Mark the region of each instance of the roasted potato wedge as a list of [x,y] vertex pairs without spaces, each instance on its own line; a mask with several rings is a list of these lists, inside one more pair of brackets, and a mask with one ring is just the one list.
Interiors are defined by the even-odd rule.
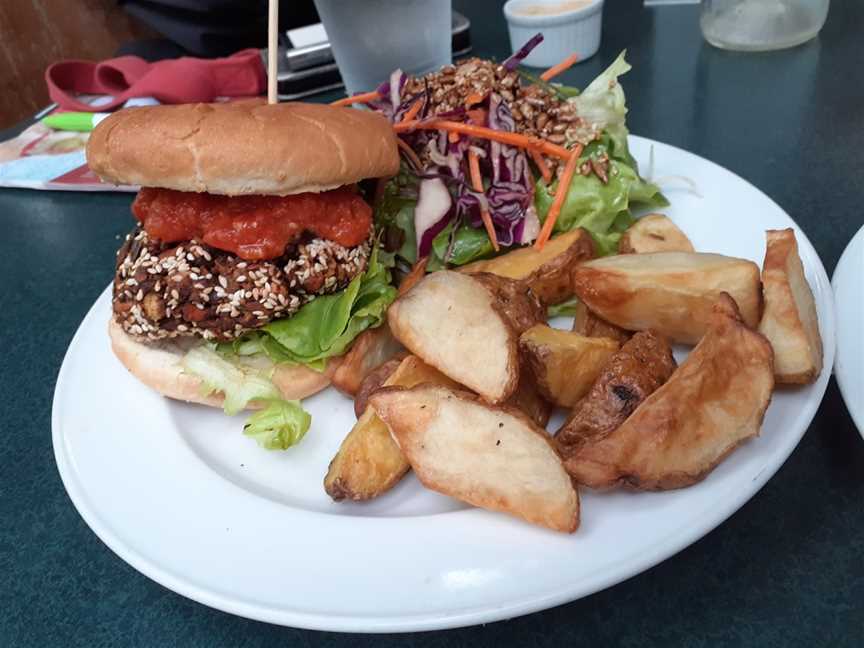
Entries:
[[716,303],[708,330],[700,342],[669,380],[646,399],[622,425],[606,435],[589,438],[564,461],[568,471],[578,483],[597,488],[625,485],[643,490],[661,490],[685,487],[701,480],[737,446],[758,433],[774,387],[773,354],[770,343],[761,335],[744,324],[734,301],[724,292]]
[[[529,313],[537,310],[535,304],[517,299],[519,294],[515,290],[506,304],[498,292],[489,288],[489,281],[470,275],[449,271],[440,271],[428,275],[391,305],[388,311],[388,322],[393,333],[410,351],[454,380],[494,403],[505,402],[516,390],[520,374],[518,356],[518,331],[513,328],[516,321],[535,321]],[[509,283],[507,279],[496,278],[499,285]],[[530,297],[530,291],[523,291],[523,296]]]
[[632,333],[607,322],[594,314],[588,308],[583,302],[577,301],[575,309],[572,331],[589,338],[606,338],[615,340],[622,344],[632,337]]
[[[367,407],[345,439],[330,464],[324,482],[325,491],[336,501],[347,499],[358,501],[375,498],[393,487],[409,469],[409,465],[393,440],[387,427],[378,417],[371,407]],[[435,369],[427,365],[415,356],[408,356],[402,360],[398,367],[383,384],[410,387],[423,383],[429,383],[457,387],[455,383]]]
[[620,254],[666,252],[677,251],[684,252],[694,252],[694,248],[688,237],[666,215],[656,213],[646,215],[640,218],[623,233],[618,248]]
[[405,353],[404,348],[394,337],[385,323],[376,328],[366,330],[355,339],[350,349],[343,357],[331,377],[332,384],[341,391],[351,396],[356,394],[364,378],[372,371],[386,361]]
[[365,412],[369,395],[384,385],[385,381],[396,371],[402,362],[403,358],[392,358],[370,372],[363,380],[354,398],[354,407],[355,415],[358,419]]
[[578,228],[549,240],[541,252],[531,247],[523,247],[491,259],[478,261],[459,268],[458,272],[469,273],[484,272],[522,281],[530,287],[546,307],[567,300],[572,294],[570,283],[570,270],[576,264],[594,257],[595,253],[594,243],[590,235],[584,229]]
[[756,327],[761,315],[761,284],[758,266],[750,261],[716,254],[676,252],[659,252],[645,254],[612,256],[590,261],[575,267],[572,273],[574,291],[590,310],[603,319],[627,330],[654,330],[676,342],[694,344],[700,340],[711,322],[713,305],[721,292],[728,292],[736,302],[746,325]]
[[531,373],[523,366],[518,386],[516,390],[506,403],[506,405],[513,407],[521,412],[541,428],[545,428],[551,415],[552,405],[539,391]]
[[677,366],[668,343],[662,336],[650,331],[637,333],[614,354],[603,368],[587,395],[579,401],[555,436],[555,445],[565,460],[591,439],[602,438],[620,426],[646,398],[668,380]]
[[765,306],[759,330],[770,342],[774,351],[775,379],[780,383],[806,384],[815,380],[821,372],[823,349],[814,297],[805,277],[793,229],[766,231],[767,246],[762,273],[763,291]]
[[546,433],[516,410],[483,404],[478,397],[468,393],[437,386],[422,385],[411,389],[385,388],[372,395],[369,403],[388,426],[418,478],[426,487],[482,508],[511,514],[532,523],[565,532],[575,532],[579,522],[579,502],[578,495]]
[[496,309],[505,317],[515,332],[519,334],[537,324],[546,321],[546,310],[531,288],[522,282],[502,277],[489,273],[476,273],[469,275],[484,285],[494,296]]
[[571,408],[587,393],[610,358],[621,347],[617,341],[606,338],[590,338],[571,332],[554,329],[543,323],[529,329],[520,336],[520,348],[526,367],[533,377],[539,392],[545,399],[561,407]]

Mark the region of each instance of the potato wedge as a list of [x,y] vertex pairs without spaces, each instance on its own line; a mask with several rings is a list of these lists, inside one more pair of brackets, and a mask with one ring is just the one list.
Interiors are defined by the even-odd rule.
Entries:
[[482,508],[511,514],[532,523],[565,532],[575,532],[579,522],[579,502],[578,495],[546,433],[521,414],[511,409],[485,405],[475,395],[438,386],[423,385],[410,389],[385,388],[372,395],[369,403],[388,426],[418,478],[426,487]]
[[[387,427],[378,417],[371,407],[367,407],[345,439],[330,464],[324,482],[325,491],[336,501],[346,499],[361,501],[375,498],[393,487],[409,469],[408,463],[393,440]],[[457,387],[455,383],[433,368],[427,365],[415,356],[409,356],[402,360],[395,372],[385,381],[385,385],[412,387],[418,384],[429,383]]]
[[380,365],[369,373],[363,380],[354,397],[354,407],[355,415],[358,419],[365,412],[368,402],[369,395],[383,386],[385,382],[398,368],[402,362],[404,358],[393,358]]
[[685,487],[701,480],[735,448],[758,433],[774,387],[773,353],[769,342],[760,334],[745,325],[733,300],[722,293],[714,309],[709,328],[700,342],[669,380],[646,399],[624,423],[606,436],[589,439],[565,460],[565,466],[577,482],[595,488],[604,488],[621,485],[647,490],[661,490]]
[[554,329],[542,323],[529,329],[520,336],[520,349],[527,369],[532,374],[538,390],[543,397],[558,406],[571,408],[587,393],[612,355],[620,348],[618,341],[606,338],[590,338],[571,332]]
[[485,272],[525,282],[534,292],[545,306],[556,304],[566,300],[573,294],[570,284],[570,270],[576,264],[594,257],[595,253],[594,243],[590,235],[583,229],[579,228],[550,239],[541,252],[531,247],[523,247],[491,259],[478,261],[458,268],[458,272],[469,273]]
[[331,377],[332,384],[342,392],[351,396],[355,395],[365,377],[373,370],[385,362],[401,354],[405,354],[405,349],[393,336],[387,325],[384,323],[375,329],[367,329],[356,338],[348,352],[344,355]]
[[657,213],[642,216],[622,234],[618,249],[620,254],[666,252],[672,251],[689,252],[695,252],[690,239],[667,216]]
[[775,377],[778,383],[804,384],[812,382],[821,374],[823,349],[814,297],[805,277],[793,229],[766,231],[767,245],[762,273],[763,291],[765,304],[764,313],[758,331],[766,336],[774,349]]
[[507,400],[516,389],[519,380],[518,335],[512,324],[512,317],[504,314],[499,298],[482,282],[473,276],[450,271],[439,271],[426,276],[417,285],[395,301],[388,310],[388,321],[394,336],[413,353],[451,378],[492,402],[499,403]]
[[546,321],[546,310],[531,288],[522,282],[502,277],[489,273],[474,273],[470,276],[485,286],[494,296],[496,309],[505,317],[515,332],[519,334],[537,324]]
[[553,406],[539,391],[531,373],[523,366],[518,386],[516,390],[506,403],[506,405],[517,409],[534,422],[538,427],[545,428],[550,418]]
[[586,262],[574,268],[572,275],[574,291],[588,308],[601,318],[627,330],[654,330],[676,342],[695,345],[704,334],[712,318],[712,309],[721,292],[727,292],[736,302],[746,324],[755,328],[761,315],[761,286],[758,266],[751,261],[715,254],[676,252],[660,252],[647,254],[611,256]]
[[591,439],[602,438],[620,426],[646,398],[668,380],[677,366],[668,343],[662,336],[650,331],[637,333],[612,356],[584,398],[579,401],[555,436],[555,445],[565,460]]
[[583,302],[577,301],[575,308],[574,319],[572,327],[572,332],[591,338],[606,338],[615,340],[622,344],[632,337],[632,333],[607,322],[591,312]]

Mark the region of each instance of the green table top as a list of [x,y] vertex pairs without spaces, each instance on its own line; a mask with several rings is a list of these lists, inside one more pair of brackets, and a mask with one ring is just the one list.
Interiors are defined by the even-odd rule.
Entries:
[[[128,195],[85,194],[0,190],[0,327],[5,345],[0,358],[3,445],[0,481],[0,645],[21,646],[289,646],[520,645],[794,645],[863,645],[864,637],[864,448],[832,378],[823,404],[803,441],[778,474],[741,510],[704,539],[659,566],[603,592],[551,610],[486,626],[417,635],[360,636],[297,630],[241,619],[187,600],[142,576],[107,549],[82,521],[64,491],[52,457],[50,416],[54,384],[65,350],[82,317],[112,277],[114,251],[132,223]],[[685,148],[731,169],[770,195],[802,226],[831,273],[844,247],[863,222],[860,178],[864,176],[864,73],[861,66],[864,4],[835,0],[820,38],[794,50],[756,55],[722,52],[702,42],[695,6],[643,9],[638,1],[607,2],[600,55],[568,71],[563,81],[583,85],[626,47],[634,69],[625,79],[631,131]],[[509,48],[500,2],[454,2],[471,20],[476,55],[504,58]]]

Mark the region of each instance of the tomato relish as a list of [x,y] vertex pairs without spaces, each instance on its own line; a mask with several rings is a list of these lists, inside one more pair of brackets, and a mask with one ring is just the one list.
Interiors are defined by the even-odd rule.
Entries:
[[317,237],[335,242],[345,247],[353,247],[365,242],[372,224],[372,208],[352,189],[344,187],[321,193],[304,193],[286,196],[254,195],[232,197],[205,193],[195,193],[156,188],[142,188],[132,206],[133,213],[150,237],[163,243],[170,243],[195,239],[215,248],[231,252],[245,260],[265,260],[281,256],[287,246],[308,232]]

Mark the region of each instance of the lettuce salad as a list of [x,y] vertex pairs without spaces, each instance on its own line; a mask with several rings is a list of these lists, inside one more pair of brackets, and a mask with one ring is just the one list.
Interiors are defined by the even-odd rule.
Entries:
[[[399,243],[391,248],[404,263],[414,264],[419,256],[429,256],[429,270],[462,265],[496,254],[490,239],[476,215],[478,202],[486,208],[494,221],[502,254],[510,247],[530,243],[538,228],[527,225],[529,218],[545,221],[558,187],[557,180],[547,187],[537,170],[527,173],[528,158],[515,148],[493,142],[475,142],[469,147],[485,147],[480,152],[492,170],[481,195],[470,189],[463,159],[470,138],[462,138],[456,143],[446,143],[446,136],[436,143],[427,131],[416,131],[405,138],[415,151],[432,151],[433,167],[420,169],[405,162],[400,174],[387,184],[376,214],[376,222],[380,228],[398,231],[398,235],[386,237]],[[561,85],[548,85],[559,97],[575,105],[576,114],[594,129],[598,136],[584,147],[578,163],[609,159],[607,177],[602,180],[595,174],[574,176],[552,232],[559,233],[582,227],[592,234],[600,254],[608,254],[615,250],[621,235],[634,220],[633,212],[669,205],[658,187],[642,178],[627,145],[626,100],[618,78],[631,69],[622,53],[607,69],[582,91]],[[429,238],[425,214],[418,215],[418,203],[424,184],[439,178],[445,181],[452,195],[452,204],[447,212],[438,204],[433,214],[443,214]],[[503,102],[497,102],[493,92],[487,103],[488,127],[513,132],[513,122]],[[417,97],[404,97],[400,106],[372,104],[396,122]],[[395,76],[378,91],[384,97],[394,97],[393,88],[404,82]],[[545,83],[523,72],[529,83]],[[525,187],[525,179],[534,177],[539,179]],[[418,222],[422,231],[418,242]],[[502,65],[514,63],[512,58]]]

